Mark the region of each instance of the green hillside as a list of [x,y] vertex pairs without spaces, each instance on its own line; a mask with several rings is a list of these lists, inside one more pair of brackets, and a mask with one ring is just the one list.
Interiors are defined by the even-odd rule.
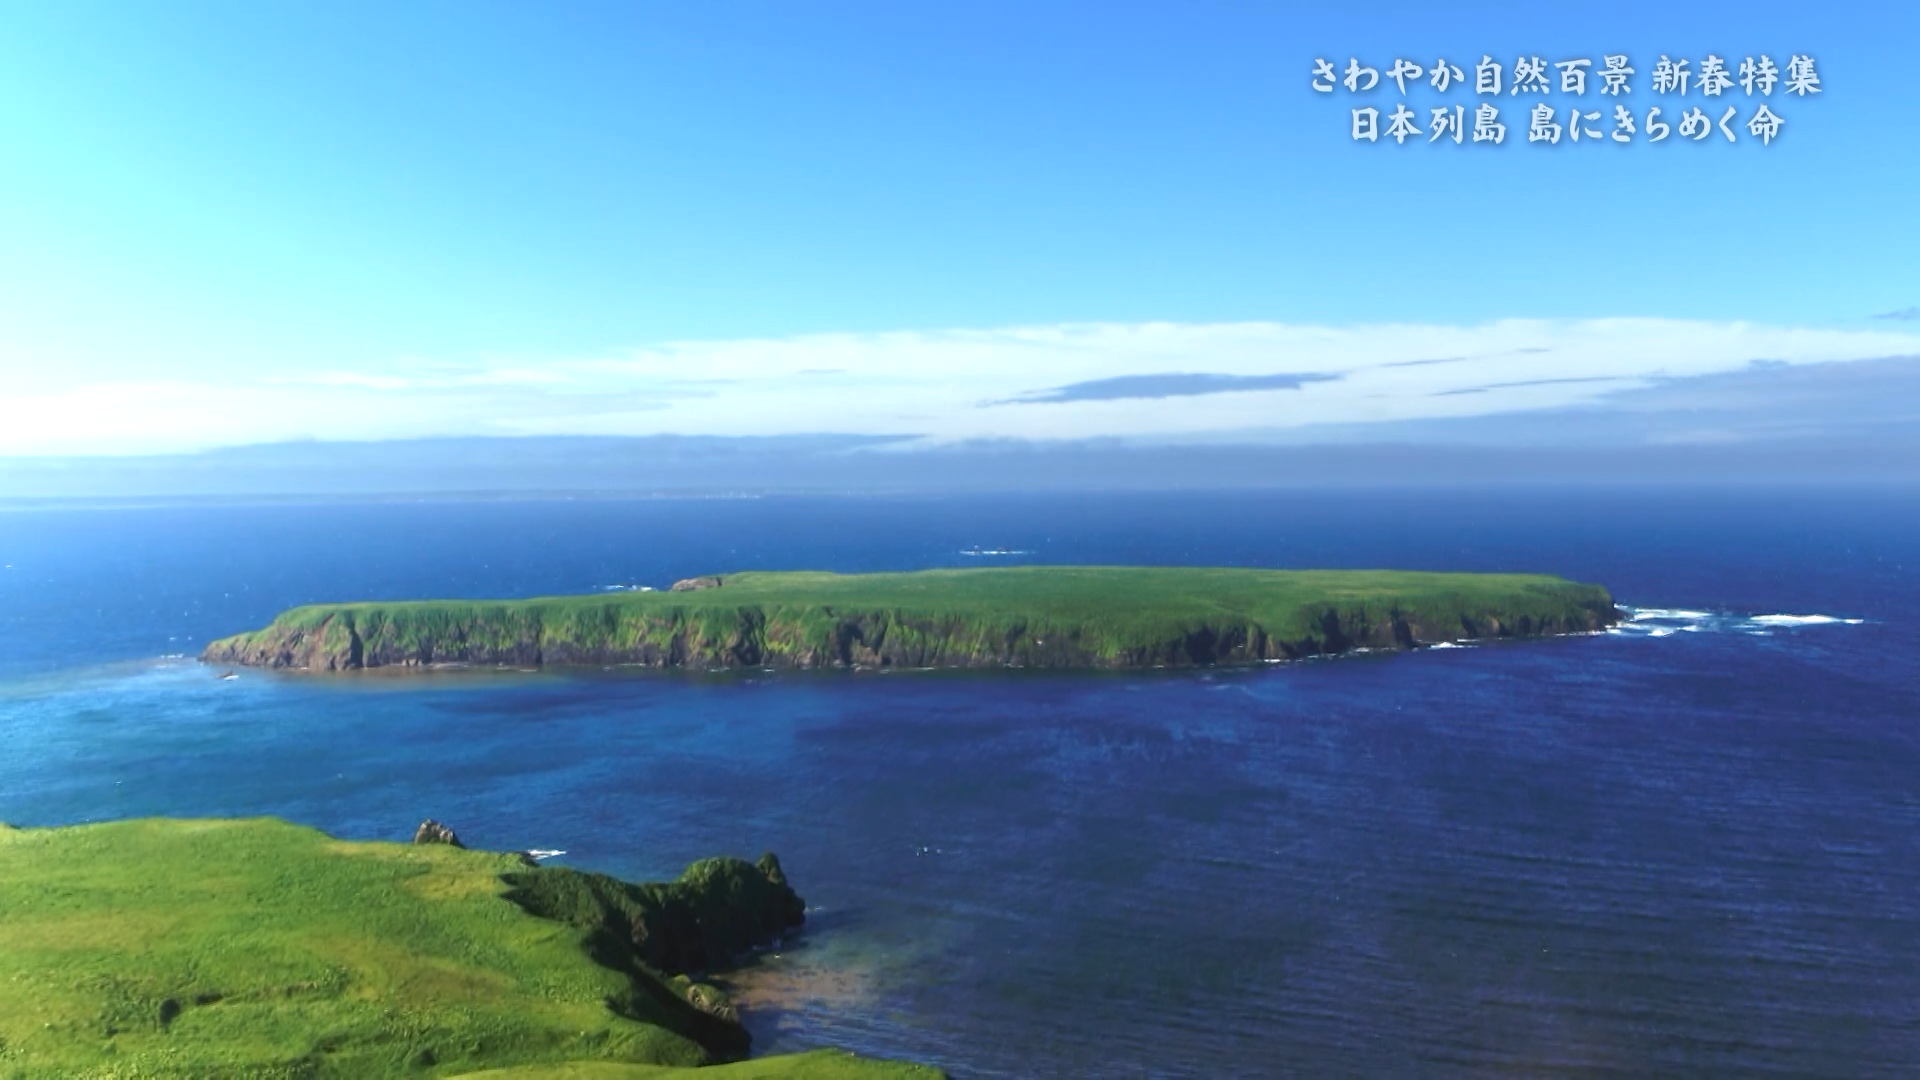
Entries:
[[[747,1042],[722,994],[650,960],[729,952],[798,903],[783,881],[739,860],[703,860],[678,882],[636,886],[570,870],[530,867],[523,858],[438,845],[350,843],[273,819],[187,821],[154,819],[48,829],[0,829],[0,1077],[278,1078],[452,1076],[510,1067],[505,1076],[652,1077],[741,1056]],[[830,1053],[751,1060],[715,1071],[716,1076],[866,1080],[938,1076],[933,1070]]]

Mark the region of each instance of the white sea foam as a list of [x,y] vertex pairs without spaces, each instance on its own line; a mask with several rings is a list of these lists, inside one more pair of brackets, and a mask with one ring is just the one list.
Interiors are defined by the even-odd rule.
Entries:
[[1425,646],[1429,649],[1461,649],[1473,647],[1459,642],[1444,641]]
[[1848,618],[1817,614],[1810,615],[1770,614],[1754,616],[1748,621],[1763,626],[1774,626],[1789,627],[1836,624],[1851,625],[1861,625],[1865,620],[1857,618]]
[[1712,613],[1685,609],[1674,609],[1654,608],[1644,609],[1629,607],[1621,608],[1631,613],[1629,621],[1688,620],[1711,618]]
[[536,849],[525,852],[529,857],[537,861],[543,861],[550,858],[567,854],[565,850],[539,849]]
[[1693,632],[1710,628],[1716,617],[1713,613],[1689,609],[1661,608],[1638,608],[1622,605],[1620,609],[1628,614],[1627,619],[1611,628],[1608,632],[1617,635],[1647,637],[1666,637],[1683,630]]
[[1769,636],[1777,631],[1824,625],[1861,625],[1865,619],[1819,614],[1805,615],[1783,614],[1746,615],[1672,608],[1638,608],[1622,605],[1621,609],[1628,617],[1608,631],[1616,635],[1659,638],[1681,633],[1733,632],[1754,636]]

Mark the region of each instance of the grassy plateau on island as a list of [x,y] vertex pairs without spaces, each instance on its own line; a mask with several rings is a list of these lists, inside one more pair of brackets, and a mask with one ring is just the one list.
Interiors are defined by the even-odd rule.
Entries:
[[666,589],[504,601],[431,600],[310,605],[285,612],[263,629],[217,641],[203,655],[210,662],[325,671],[443,664],[540,665],[595,664],[705,669],[737,667],[1147,667],[1259,662],[1372,648],[1400,648],[1465,639],[1588,632],[1618,619],[1606,589],[1546,575],[1378,571],[1039,566],[846,575],[820,572],[753,572],[690,580]]
[[536,868],[520,857],[434,844],[347,842],[274,819],[204,820],[147,819],[45,829],[0,828],[0,1078],[263,1078],[434,1076],[626,1078],[685,1076],[687,1066],[710,1065],[711,1076],[758,1080],[900,1080],[938,1077],[936,1070],[830,1051],[744,1060],[747,1039],[724,995],[674,966],[693,959],[717,964],[774,924],[795,919],[798,902],[774,861],[703,860],[677,882],[641,886],[563,868]]

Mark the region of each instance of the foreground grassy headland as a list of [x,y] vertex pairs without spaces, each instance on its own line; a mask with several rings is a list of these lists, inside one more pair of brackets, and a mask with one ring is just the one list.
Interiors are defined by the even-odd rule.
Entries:
[[324,671],[443,664],[512,665],[632,665],[702,669],[738,667],[1145,667],[1245,663],[1470,639],[1586,632],[1606,627],[1619,617],[1606,589],[1544,575],[1353,571],[1280,571],[1216,568],[1026,567],[849,575],[815,572],[749,573],[681,582],[673,590],[503,601],[426,601],[311,605],[286,612],[264,629],[216,641],[203,654],[208,662]]
[[[690,976],[797,923],[801,906],[775,861],[703,860],[673,883],[643,885],[441,844],[348,843],[273,819],[187,821],[151,819],[49,829],[0,829],[0,1077],[345,1077],[493,1075],[512,1077],[628,1078],[683,1075],[684,1067],[742,1059],[748,1040],[724,994]],[[872,1080],[937,1077],[935,1070],[825,1052],[742,1061],[712,1070],[718,1077]]]

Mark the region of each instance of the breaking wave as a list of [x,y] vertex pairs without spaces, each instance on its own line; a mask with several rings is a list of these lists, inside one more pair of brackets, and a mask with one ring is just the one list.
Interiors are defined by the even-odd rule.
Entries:
[[1832,624],[1857,625],[1862,624],[1865,620],[1857,618],[1846,618],[1823,615],[1803,615],[1773,614],[1753,616],[1750,621],[1765,626],[1780,626],[1787,627]]
[[1824,625],[1862,625],[1865,619],[1819,614],[1743,614],[1672,608],[1642,608],[1620,605],[1620,609],[1627,617],[1608,632],[1617,635],[1658,638],[1682,633],[1731,632],[1768,637],[1777,631]]

